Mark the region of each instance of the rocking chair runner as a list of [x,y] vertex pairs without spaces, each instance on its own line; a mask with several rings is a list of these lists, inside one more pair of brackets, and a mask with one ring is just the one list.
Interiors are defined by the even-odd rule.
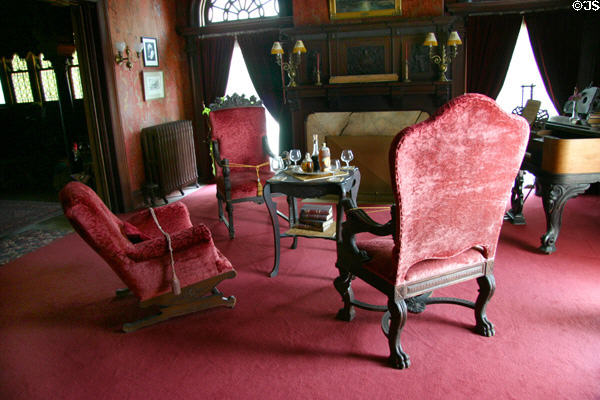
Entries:
[[[215,286],[224,280],[234,278],[236,273],[231,264],[214,245],[210,231],[204,224],[192,225],[187,208],[183,203],[173,203],[154,209],[158,225],[148,209],[137,212],[126,221],[117,218],[106,206],[91,188],[79,182],[71,182],[62,189],[59,196],[66,216],[80,236],[103,258],[129,289],[116,292],[119,297],[130,290],[141,302],[140,307],[158,307],[159,313],[150,317],[123,325],[123,331],[128,332],[174,317],[218,306],[235,307],[234,296],[224,297]],[[168,234],[168,241],[162,230]]]
[[[219,219],[228,227],[230,239],[233,239],[235,234],[234,225],[234,203],[251,201],[258,204],[263,204],[262,189],[265,181],[274,175],[269,168],[269,156],[274,157],[268,145],[266,133],[266,122],[265,111],[260,102],[252,103],[243,97],[237,96],[218,104],[211,104],[209,118],[212,140],[213,157],[215,165]],[[227,210],[228,218],[224,217],[223,202]]]
[[[342,227],[342,242],[337,246],[339,275],[334,283],[345,305],[338,313],[338,319],[349,321],[355,317],[354,307],[386,312],[381,323],[390,347],[389,364],[399,369],[408,368],[411,362],[400,344],[400,336],[409,312],[422,312],[427,304],[448,303],[463,305],[475,310],[475,331],[484,336],[494,336],[494,325],[486,317],[486,307],[495,290],[493,270],[496,247],[511,187],[522,160],[528,139],[529,127],[524,118],[504,113],[493,100],[479,94],[467,94],[454,99],[443,107],[430,119],[401,131],[395,138],[390,148],[390,167],[395,203],[391,211],[391,220],[385,224],[377,224],[348,198],[344,200],[347,218]],[[475,278],[479,285],[479,295],[474,303],[463,299],[429,297],[430,291]],[[350,283],[354,277],[360,278],[388,296],[387,307],[370,305],[355,299]],[[382,237],[356,239],[355,234],[365,232]]]

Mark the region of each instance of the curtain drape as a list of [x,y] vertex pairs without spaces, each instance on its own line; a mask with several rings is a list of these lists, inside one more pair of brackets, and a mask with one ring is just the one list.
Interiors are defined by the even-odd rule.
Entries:
[[526,14],[525,19],[531,44],[538,67],[547,91],[557,110],[561,111],[564,104],[573,93],[574,88],[577,84],[580,60],[582,38],[583,18],[561,11],[553,12]]
[[503,85],[513,53],[523,16],[517,15],[493,15],[491,16],[472,16],[468,18],[467,27],[467,92],[480,93],[495,99],[498,95]]
[[275,63],[275,59],[270,53],[273,42],[279,40],[277,31],[267,31],[264,32],[241,34],[237,37],[249,75],[258,94],[266,108],[279,123],[280,127],[280,148],[282,149],[291,147],[288,117],[283,105],[282,76],[280,66]]
[[200,80],[202,83],[202,93],[204,104],[207,106],[214,101],[218,97],[224,96],[226,88],[235,40],[234,36],[224,36],[222,37],[198,39],[199,50]]

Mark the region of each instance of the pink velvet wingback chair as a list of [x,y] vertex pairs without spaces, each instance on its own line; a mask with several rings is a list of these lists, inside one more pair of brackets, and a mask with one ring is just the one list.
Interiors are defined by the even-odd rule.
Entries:
[[[215,167],[219,218],[228,227],[230,239],[235,237],[233,207],[235,203],[251,201],[259,204],[263,204],[262,188],[266,180],[273,176],[269,166],[269,157],[273,155],[267,143],[265,110],[259,102],[251,102],[244,98],[235,96],[220,103],[210,105],[209,122],[211,129],[213,156]],[[223,211],[224,201],[229,218],[225,218]]]
[[[463,305],[475,310],[475,331],[482,336],[495,335],[494,325],[486,317],[486,307],[495,290],[493,267],[500,230],[511,187],[524,155],[530,128],[524,118],[504,113],[492,99],[478,94],[466,94],[452,100],[426,121],[402,130],[391,144],[389,159],[395,203],[391,211],[391,220],[385,224],[377,224],[362,210],[356,208],[350,199],[344,199],[347,219],[342,228],[342,243],[337,245],[339,274],[334,283],[345,304],[336,317],[350,322],[355,316],[354,306],[376,311],[386,311],[382,320],[382,326],[387,336],[390,350],[389,362],[394,368],[403,369],[410,365],[409,356],[401,349],[400,336],[409,312],[422,312],[427,304],[448,303]],[[479,295],[474,303],[462,299],[430,297],[430,291],[475,278],[479,286]],[[355,299],[351,284],[353,277],[360,278],[388,296],[387,306],[370,305]]]
[[[169,236],[173,253],[173,264],[167,239],[156,223],[149,209],[138,211],[125,221],[115,216],[90,187],[78,182],[70,182],[61,191],[59,195],[65,215],[76,231],[109,265],[127,287],[140,301],[141,307],[156,307],[160,310],[156,315],[123,325],[123,331],[128,332],[177,316],[217,306],[234,307],[235,297],[223,297],[216,287],[221,281],[236,277],[236,272],[226,257],[215,247],[209,229],[203,224],[192,225],[187,208],[183,203],[173,203],[154,209],[159,225]],[[121,296],[124,291],[117,291]]]

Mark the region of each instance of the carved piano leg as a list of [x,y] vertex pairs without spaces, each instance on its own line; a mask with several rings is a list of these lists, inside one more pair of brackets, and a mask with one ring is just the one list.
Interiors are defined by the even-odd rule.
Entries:
[[582,193],[590,187],[589,183],[579,184],[551,184],[541,183],[543,206],[545,211],[547,231],[541,238],[541,243],[540,250],[546,254],[550,254],[556,251],[556,241],[560,231],[562,219],[562,214],[567,201],[572,198]]
[[505,214],[505,219],[515,225],[525,225],[525,219],[523,213],[522,213],[524,201],[523,191],[524,175],[524,170],[520,170],[516,176],[514,185],[512,189],[511,200],[511,209]]

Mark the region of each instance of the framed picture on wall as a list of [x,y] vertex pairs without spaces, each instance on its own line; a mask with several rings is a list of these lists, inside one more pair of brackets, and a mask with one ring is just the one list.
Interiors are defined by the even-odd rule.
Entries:
[[375,17],[397,15],[402,15],[401,6],[401,0],[377,0],[367,1],[345,0],[329,0],[329,4],[330,16],[332,20],[338,19],[359,18]]
[[158,56],[157,39],[149,37],[142,37],[143,51],[143,58],[145,67],[158,67],[159,65]]
[[165,97],[164,82],[163,75],[163,71],[143,71],[144,98],[146,101]]

